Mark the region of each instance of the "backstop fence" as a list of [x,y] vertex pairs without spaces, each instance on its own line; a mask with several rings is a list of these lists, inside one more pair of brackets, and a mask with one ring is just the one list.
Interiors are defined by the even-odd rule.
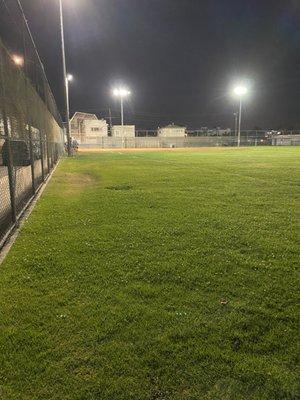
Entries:
[[20,4],[18,0],[5,0],[0,3],[0,247],[1,247],[12,228],[18,223],[19,218],[55,165],[63,151],[63,125],[40,59],[30,32]]

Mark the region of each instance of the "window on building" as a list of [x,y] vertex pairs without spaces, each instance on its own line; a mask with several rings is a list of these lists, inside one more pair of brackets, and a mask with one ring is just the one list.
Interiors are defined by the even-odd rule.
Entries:
[[99,127],[93,127],[92,126],[91,131],[99,131]]

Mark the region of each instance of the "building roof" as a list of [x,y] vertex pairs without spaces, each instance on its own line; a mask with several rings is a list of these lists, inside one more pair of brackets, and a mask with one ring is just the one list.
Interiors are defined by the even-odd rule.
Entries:
[[76,111],[70,120],[71,122],[74,118],[75,117],[81,117],[83,119],[87,118],[88,119],[97,119],[98,121],[98,117],[94,114],[90,113],[82,112],[77,111],[77,113]]
[[161,129],[170,128],[179,128],[186,129],[186,127],[173,124],[168,124],[170,125],[167,125],[163,127],[159,128]]

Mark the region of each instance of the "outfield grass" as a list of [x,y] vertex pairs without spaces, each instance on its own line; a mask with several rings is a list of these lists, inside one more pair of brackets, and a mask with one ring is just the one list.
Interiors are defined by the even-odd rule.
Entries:
[[214,149],[198,151],[151,152],[86,154],[62,161],[0,270],[0,400],[72,400],[182,400],[244,400],[300,399],[297,370],[297,343],[298,329],[297,302],[299,250],[299,204],[300,148],[251,148],[247,149]]

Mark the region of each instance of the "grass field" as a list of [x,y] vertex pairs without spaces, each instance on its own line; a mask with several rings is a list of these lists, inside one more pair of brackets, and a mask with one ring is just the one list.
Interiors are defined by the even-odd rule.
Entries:
[[62,161],[0,270],[0,398],[4,400],[76,400],[186,400],[267,400],[300,399],[297,360],[298,319],[297,306],[299,279],[296,269],[300,259],[299,240],[300,148],[280,148],[219,149],[159,152],[113,152],[82,154],[75,158]]

